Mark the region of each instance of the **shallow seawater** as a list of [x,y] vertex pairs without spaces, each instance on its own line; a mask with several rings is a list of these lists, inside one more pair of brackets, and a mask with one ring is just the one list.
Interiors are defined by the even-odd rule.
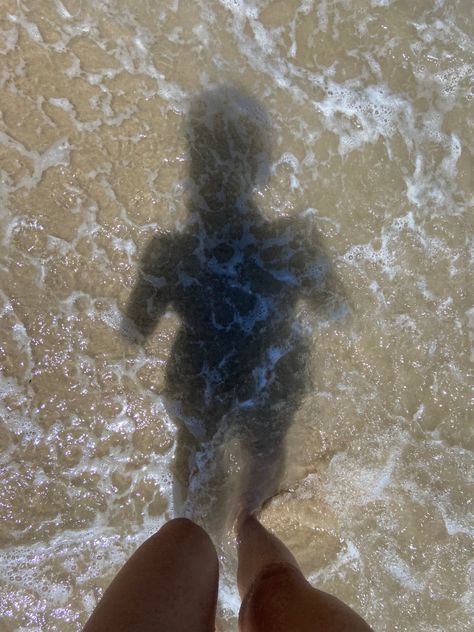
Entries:
[[[179,283],[192,289],[197,283],[183,234],[220,251],[201,260],[219,267],[210,303],[218,299],[221,279],[234,276],[250,243],[267,253],[273,284],[258,292],[259,276],[237,277],[233,308],[249,304],[240,324],[260,350],[243,371],[227,375],[249,388],[221,398],[226,412],[255,408],[256,393],[264,393],[288,349],[305,349],[274,381],[284,385],[265,402],[287,401],[287,419],[276,494],[265,507],[261,520],[290,546],[310,581],[352,605],[377,631],[470,631],[473,599],[472,439],[469,392],[474,322],[469,255],[472,235],[472,50],[470,2],[231,0],[170,1],[4,0],[0,9],[0,194],[1,250],[0,593],[0,630],[80,630],[111,578],[137,545],[167,520],[183,510],[206,522],[206,454],[232,479],[244,459],[231,432],[228,442],[197,449],[189,490],[200,498],[191,510],[175,490],[180,447],[177,417],[189,421],[199,439],[204,408],[169,368],[190,349],[185,325],[205,322],[190,316],[187,301],[169,300],[147,336],[133,336],[131,301],[150,242],[176,237],[169,259],[186,260]],[[270,157],[238,208],[255,208],[245,230],[231,236],[199,225],[200,188],[189,140],[189,113],[196,98],[214,91],[237,95],[235,100],[262,116]],[[221,563],[219,630],[236,630],[239,601],[233,576],[236,555],[228,522],[217,541]],[[291,294],[313,270],[315,279],[325,278],[325,297],[315,310],[305,293]],[[297,226],[304,227],[306,255],[298,273],[289,265]],[[186,399],[184,410],[169,402],[170,382]],[[258,334],[268,322],[277,323],[265,343]],[[208,370],[205,384],[219,385],[220,374]],[[278,283],[292,300],[278,305]],[[227,358],[219,348],[217,367]],[[311,260],[311,243],[320,253]]]

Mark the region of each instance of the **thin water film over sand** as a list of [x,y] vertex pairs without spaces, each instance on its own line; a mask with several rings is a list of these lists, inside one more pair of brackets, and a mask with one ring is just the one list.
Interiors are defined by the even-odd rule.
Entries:
[[[468,375],[472,368],[473,319],[470,250],[472,191],[472,2],[276,0],[103,0],[4,0],[0,5],[0,357],[0,595],[0,629],[77,631],[120,566],[138,544],[177,512],[209,511],[217,478],[225,498],[238,497],[244,454],[276,447],[280,491],[265,507],[261,520],[290,547],[312,583],[350,603],[378,632],[468,631],[472,626],[472,440]],[[271,143],[269,159],[244,161],[234,170],[216,170],[210,157],[195,157],[192,140],[216,148],[198,122],[201,103],[221,86],[233,86],[263,114],[258,143]],[[235,630],[239,604],[233,572],[234,544],[226,529],[234,502],[219,513],[221,572],[219,627],[225,632]],[[226,196],[238,196],[229,236],[204,213],[206,198],[219,200],[222,178],[235,174],[240,182],[226,181]],[[344,313],[325,295],[311,299],[312,262],[322,260],[330,295],[333,277],[342,280]],[[196,355],[188,353],[203,337],[197,328],[213,316],[227,344],[216,347],[213,339]],[[133,298],[147,277],[156,294],[147,313]],[[277,440],[260,445],[258,432],[269,425]],[[181,261],[181,278],[173,285],[173,266],[162,257]],[[285,404],[271,420],[270,409],[279,402]],[[257,410],[263,414],[263,426],[253,424]],[[245,149],[255,158],[260,149],[252,144]]]

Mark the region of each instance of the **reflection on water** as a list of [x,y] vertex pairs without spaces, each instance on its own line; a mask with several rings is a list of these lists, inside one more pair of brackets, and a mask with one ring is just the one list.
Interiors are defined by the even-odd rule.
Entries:
[[260,212],[251,196],[256,182],[267,176],[270,158],[269,127],[262,107],[245,94],[227,86],[207,91],[192,103],[187,129],[190,157],[189,220],[180,232],[159,234],[150,241],[141,260],[140,275],[128,302],[123,330],[138,340],[146,340],[169,305],[180,317],[181,325],[167,365],[165,391],[168,407],[179,426],[175,474],[186,503],[181,511],[209,526],[224,520],[231,481],[227,481],[231,454],[223,448],[235,441],[243,455],[236,469],[240,469],[239,502],[251,509],[276,492],[284,463],[284,437],[307,386],[308,346],[303,325],[296,318],[297,299],[306,300],[314,310],[332,294],[328,262],[314,233],[302,220],[278,219],[269,222]]

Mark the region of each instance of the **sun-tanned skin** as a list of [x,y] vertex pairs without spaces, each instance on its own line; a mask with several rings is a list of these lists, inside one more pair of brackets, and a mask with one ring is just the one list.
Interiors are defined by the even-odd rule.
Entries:
[[[198,526],[188,519],[176,519],[169,522],[143,544],[127,562],[112,582],[86,624],[83,632],[214,632],[218,581],[218,562],[215,550],[208,535]],[[254,516],[250,516],[240,521],[237,529],[239,558],[238,573],[238,587],[243,600],[239,618],[239,629],[243,632],[371,632],[371,628],[351,609],[335,597],[311,587],[302,574],[294,557],[281,541],[263,527]]]
[[243,600],[239,618],[239,628],[244,632],[369,632],[372,630],[360,616],[338,599],[322,591],[313,588],[304,577],[294,557],[281,541],[262,526],[255,517],[251,516],[242,522],[238,532],[239,548],[238,583],[240,593]]
[[218,582],[218,560],[213,544],[204,530],[189,520],[181,518],[168,522],[155,534],[143,543],[121,569],[108,588],[87,623],[83,632],[214,632]]

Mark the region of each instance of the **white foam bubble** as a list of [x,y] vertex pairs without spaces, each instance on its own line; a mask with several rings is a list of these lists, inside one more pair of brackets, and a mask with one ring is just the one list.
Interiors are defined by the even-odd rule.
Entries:
[[37,25],[33,22],[26,19],[23,13],[19,13],[15,14],[7,14],[8,20],[12,22],[20,24],[26,31],[32,40],[38,42],[43,42],[43,39]]
[[415,578],[413,569],[394,551],[387,551],[384,556],[384,561],[387,569],[391,574],[404,589],[415,591],[423,590],[425,584]]
[[64,19],[69,20],[73,18],[73,16],[66,8],[63,3],[59,0],[55,0],[55,4],[58,12],[60,16]]
[[258,18],[258,7],[249,3],[245,0],[221,0],[221,3],[231,11],[235,15],[240,17],[244,17],[250,19],[254,19]]
[[315,586],[321,585],[321,582],[330,580],[335,577],[344,576],[345,571],[348,569],[358,569],[360,564],[361,556],[360,552],[355,543],[349,540],[344,541],[344,546],[338,554],[335,560],[332,562],[325,568],[312,573],[308,577],[308,581]]
[[69,99],[65,98],[51,98],[47,101],[52,105],[58,107],[59,107],[65,111],[74,111],[74,107]]

